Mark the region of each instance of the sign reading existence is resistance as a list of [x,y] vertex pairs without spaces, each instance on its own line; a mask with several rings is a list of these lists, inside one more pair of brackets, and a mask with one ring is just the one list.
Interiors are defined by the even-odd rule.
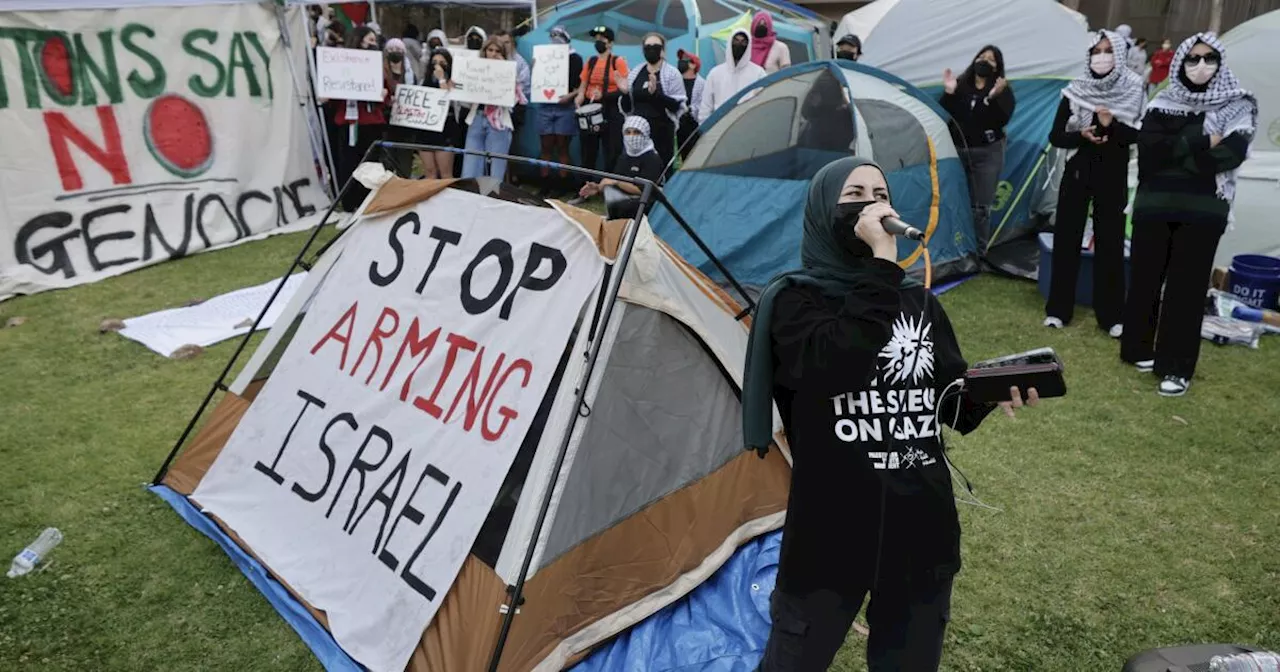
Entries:
[[[150,264],[274,232],[303,228],[329,204],[317,177],[303,110],[297,103],[286,53],[274,14],[263,5],[239,4],[202,7],[24,12],[0,12],[0,167],[0,239],[0,298],[90,282]],[[304,52],[296,67],[305,71]]]
[[337,642],[357,661],[376,672],[402,671],[468,554],[546,391],[580,311],[602,275],[603,264],[593,241],[581,228],[552,209],[533,209],[449,189],[415,208],[359,223],[277,367],[191,498],[226,523],[265,564],[313,606],[324,611]]

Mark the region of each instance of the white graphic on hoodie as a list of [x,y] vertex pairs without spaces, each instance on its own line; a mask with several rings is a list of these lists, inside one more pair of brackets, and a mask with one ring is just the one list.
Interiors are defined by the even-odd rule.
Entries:
[[931,324],[926,324],[922,316],[918,323],[916,318],[901,315],[894,321],[892,338],[878,356],[886,361],[882,366],[884,380],[891,384],[904,382],[910,379],[910,384],[919,384],[922,378],[932,379],[934,360],[934,346],[931,335]]

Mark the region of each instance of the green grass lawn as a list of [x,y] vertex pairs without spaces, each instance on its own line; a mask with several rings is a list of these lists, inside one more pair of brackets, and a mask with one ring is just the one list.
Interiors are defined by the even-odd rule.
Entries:
[[[994,416],[975,435],[952,439],[953,459],[975,484],[979,498],[1003,512],[963,507],[965,568],[957,582],[944,666],[948,670],[1116,670],[1139,649],[1185,642],[1230,641],[1280,649],[1280,338],[1272,337],[1259,351],[1206,345],[1199,376],[1186,399],[1157,398],[1154,380],[1118,363],[1115,343],[1092,327],[1087,313],[1065,332],[1040,329],[1041,301],[1032,284],[984,276],[943,298],[971,360],[1047,345],[1057,348],[1067,363],[1070,394],[1012,420]],[[232,351],[235,342],[224,343],[189,361],[170,361],[114,334],[97,333],[103,317],[130,317],[265,281],[282,273],[303,240],[295,234],[177,261],[96,284],[0,303],[0,321],[19,315],[30,319],[20,327],[0,330],[0,550],[6,561],[47,525],[58,526],[67,537],[44,570],[17,580],[0,579],[0,669],[179,670],[315,670],[320,664],[218,548],[143,488]],[[863,670],[861,638],[854,633],[835,670]]]

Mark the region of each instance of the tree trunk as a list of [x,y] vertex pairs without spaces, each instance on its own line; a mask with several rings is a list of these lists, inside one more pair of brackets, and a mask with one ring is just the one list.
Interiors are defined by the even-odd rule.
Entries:
[[1223,9],[1223,0],[1211,0],[1209,26],[1209,31],[1215,33],[1220,33],[1221,29]]

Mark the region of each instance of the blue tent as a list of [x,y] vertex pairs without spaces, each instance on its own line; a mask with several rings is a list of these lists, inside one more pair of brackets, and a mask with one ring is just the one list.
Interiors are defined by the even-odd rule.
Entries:
[[[799,65],[767,77],[731,99],[701,126],[702,136],[681,169],[668,181],[665,191],[675,206],[740,283],[760,287],[776,274],[798,267],[804,199],[809,179],[826,163],[846,155],[873,157],[886,171],[895,207],[904,219],[926,232],[935,278],[975,271],[975,246],[966,177],[947,126],[947,115],[932,98],[894,75],[853,62],[830,60]],[[671,215],[661,208],[651,216],[651,225],[678,253],[717,281],[723,281],[710,261],[681,233]],[[913,241],[900,243],[900,263],[917,275],[924,271],[923,253]]]
[[[778,38],[788,46],[793,64],[831,57],[831,47],[827,21],[817,13],[784,0],[572,0],[547,8],[539,14],[536,27],[519,40],[518,51],[532,63],[533,45],[550,43],[549,30],[556,26],[564,26],[572,37],[572,45],[585,60],[594,55],[593,40],[589,33],[596,26],[608,26],[616,32],[614,53],[624,59],[633,68],[644,62],[641,44],[644,35],[654,31],[667,37],[667,57],[674,62],[678,50],[683,49],[699,56],[703,63],[703,75],[724,58],[724,47],[712,36],[746,16],[762,9],[771,13]],[[537,157],[539,145],[533,123],[525,125],[516,141],[517,154]]]

